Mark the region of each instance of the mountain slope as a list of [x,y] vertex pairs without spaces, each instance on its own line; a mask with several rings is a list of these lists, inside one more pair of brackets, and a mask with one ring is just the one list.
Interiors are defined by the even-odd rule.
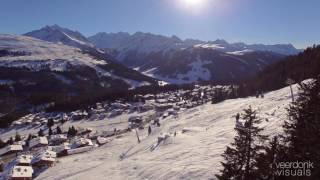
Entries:
[[[59,163],[55,166],[42,173],[36,180],[73,179],[113,179],[117,180],[130,179],[215,179],[215,175],[221,167],[220,161],[222,160],[221,154],[232,141],[234,136],[235,118],[232,116],[241,112],[250,105],[254,108],[259,110],[259,115],[264,121],[261,125],[266,129],[263,133],[271,136],[282,133],[282,126],[286,118],[286,109],[290,101],[290,91],[289,87],[265,94],[265,98],[263,99],[253,97],[240,99],[228,100],[218,104],[207,104],[191,109],[180,112],[178,118],[171,117],[164,119],[161,123],[161,127],[154,127],[151,135],[147,136],[147,130],[140,130],[139,133],[141,140],[140,144],[137,143],[135,132],[133,131],[115,138],[109,143],[87,153],[70,156],[59,159]],[[84,127],[92,127],[101,130],[108,128],[112,129],[117,123],[113,123],[113,127],[96,125],[101,121],[88,121]],[[151,148],[156,144],[158,137],[164,133],[171,133],[171,136],[166,141],[155,148]],[[119,122],[124,126],[123,116],[111,119],[112,122]],[[177,136],[172,136],[176,130]],[[182,129],[189,130],[182,133]],[[3,137],[10,137],[8,133]],[[123,159],[118,158],[123,155],[125,155]],[[14,130],[10,134],[14,136]],[[295,85],[294,92],[297,92]],[[82,123],[75,124],[81,126]]]
[[172,83],[190,83],[202,81],[207,81],[228,82],[237,81],[243,78],[250,77],[261,71],[267,66],[279,61],[288,54],[295,54],[300,52],[291,45],[249,45],[242,43],[229,43],[224,40],[219,39],[215,41],[210,41],[206,42],[192,39],[182,40],[175,36],[169,37],[147,33],[138,32],[132,35],[125,33],[99,33],[87,39],[100,48],[102,48],[111,53],[115,59],[127,66],[135,69],[149,76],[154,77]]
[[268,67],[263,71],[258,74],[254,77],[247,80],[244,83],[249,94],[255,93],[255,91],[269,91],[281,88],[287,86],[287,80],[291,79],[296,82],[299,82],[305,79],[316,78],[320,73],[320,45],[311,48],[307,48],[304,52],[294,56],[290,56],[286,58],[282,61],[274,64]]
[[182,84],[183,83],[189,83],[203,81],[228,82],[234,82],[244,78],[250,77],[263,70],[266,66],[280,61],[284,56],[279,54],[268,52],[256,51],[232,53],[226,53],[213,49],[198,47],[194,48],[190,48],[181,50],[173,50],[165,52],[152,53],[142,56],[135,52],[131,52],[129,57],[123,59],[123,63],[135,68],[146,75],[153,77],[172,83]]
[[[149,77],[145,76],[134,70],[130,69],[111,60],[105,58],[104,54],[94,51],[84,51],[80,49],[60,44],[56,44],[25,36],[7,35],[0,35],[0,88],[2,92],[0,95],[0,100],[10,101],[9,97],[18,97],[25,100],[30,97],[39,97],[43,96],[48,98],[47,102],[58,96],[63,95],[63,97],[74,96],[85,96],[83,95],[93,96],[103,92],[105,93],[120,90],[124,90],[144,85],[157,84],[157,81]],[[1,111],[3,106],[0,109]]]
[[23,35],[32,37],[46,41],[51,42],[57,43],[61,43],[67,45],[81,48],[86,47],[94,47],[94,45],[89,42],[86,37],[85,37],[80,33],[79,32],[70,30],[66,28],[63,28],[57,25],[52,25],[54,26],[48,26],[41,28],[42,29],[32,31],[25,34]]

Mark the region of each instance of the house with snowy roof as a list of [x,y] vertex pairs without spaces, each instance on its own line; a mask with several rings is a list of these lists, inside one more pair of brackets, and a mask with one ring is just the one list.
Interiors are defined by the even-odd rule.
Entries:
[[40,147],[47,146],[48,144],[48,139],[45,137],[36,137],[38,138],[31,139],[29,143],[29,147],[31,148]]
[[66,142],[68,140],[67,135],[63,134],[57,134],[55,135],[51,135],[50,138],[50,144],[56,145]]
[[21,166],[30,166],[33,158],[33,155],[21,155],[17,157],[16,161],[16,165]]
[[9,145],[1,149],[0,150],[0,156],[3,156],[9,154],[16,153],[22,151],[23,151],[23,149],[22,145]]
[[93,144],[91,140],[90,139],[82,138],[76,138],[74,139],[73,139],[71,143],[73,148],[76,148],[88,146],[93,146]]
[[32,180],[32,178],[33,172],[34,172],[32,167],[30,166],[13,166],[9,173],[8,174],[7,178],[13,180]]
[[70,146],[70,144],[66,142],[57,146],[49,146],[48,149],[49,150],[56,152],[58,157],[65,156],[67,155],[67,150],[71,149]]
[[34,168],[40,168],[38,169],[44,168],[51,167],[55,164],[57,155],[56,152],[48,150],[47,150],[39,152],[32,160],[32,166],[36,167]]

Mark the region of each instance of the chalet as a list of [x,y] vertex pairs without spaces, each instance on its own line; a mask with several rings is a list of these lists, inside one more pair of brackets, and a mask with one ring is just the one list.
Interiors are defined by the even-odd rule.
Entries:
[[63,134],[58,134],[54,135],[51,135],[50,138],[50,144],[54,144],[57,145],[67,141],[68,140],[67,135]]
[[96,140],[99,145],[102,145],[108,143],[109,141],[107,138],[101,137],[100,136],[96,138],[98,139]]
[[136,128],[140,126],[142,124],[143,120],[141,116],[133,116],[128,119],[129,124],[129,128]]
[[32,166],[36,167],[37,168],[41,169],[45,167],[52,167],[56,161],[56,159],[55,159],[57,156],[56,152],[48,150],[46,150],[41,152],[36,155],[35,156],[32,161]]
[[29,166],[13,166],[12,170],[9,172],[9,176],[8,178],[12,180],[32,180],[33,170],[33,168]]
[[93,144],[91,140],[90,139],[82,138],[76,138],[74,139],[73,139],[71,143],[73,148],[76,148],[88,146],[93,146]]
[[16,165],[21,166],[30,166],[32,161],[33,157],[32,155],[21,155],[17,157],[16,161]]
[[83,111],[77,110],[79,111],[75,111],[71,113],[71,119],[73,120],[77,120],[75,121],[83,119],[88,117],[89,114],[85,111]]
[[63,144],[56,146],[49,146],[48,149],[49,150],[56,152],[56,153],[58,157],[65,156],[67,155],[67,151],[71,149],[70,146],[70,144],[68,143],[63,143]]
[[9,154],[16,153],[22,151],[23,151],[23,149],[22,145],[9,145],[1,149],[0,150],[0,156],[6,155]]
[[48,139],[45,137],[36,137],[38,138],[31,139],[29,143],[29,147],[32,148],[39,147],[43,147],[48,145]]
[[173,108],[173,105],[171,104],[160,104],[162,105],[157,105],[155,109],[157,110],[155,111],[164,111],[168,109]]

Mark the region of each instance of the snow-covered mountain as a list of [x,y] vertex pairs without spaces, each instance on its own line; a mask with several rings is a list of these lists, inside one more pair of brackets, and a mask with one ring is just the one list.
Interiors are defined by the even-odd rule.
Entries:
[[61,27],[57,25],[54,25],[50,26],[46,26],[38,30],[36,30],[29,32],[23,35],[32,37],[46,41],[51,42],[57,43],[61,43],[67,45],[82,48],[87,47],[91,48],[95,46],[87,40],[87,38],[80,33],[79,32],[70,30],[66,28]]
[[215,49],[225,52],[240,51],[246,50],[261,51],[269,51],[280,54],[287,55],[292,55],[296,54],[301,51],[297,49],[291,44],[278,44],[274,45],[254,44],[250,45],[243,43],[229,43],[222,39],[218,39],[214,41],[203,41],[199,40],[191,39],[182,40],[176,36],[169,37],[147,33],[138,32],[131,35],[128,33],[121,32],[119,33],[109,33],[101,32],[87,38],[95,45],[100,48],[106,49],[115,49],[122,54],[127,53],[134,50],[135,51],[146,54],[154,52],[160,52],[165,50],[180,49],[195,47],[199,47]]
[[[104,54],[100,54],[96,51],[84,51],[78,48],[45,41],[25,36],[0,34],[0,80],[4,82],[12,82],[8,85],[13,89],[18,91],[17,86],[22,91],[32,88],[37,89],[30,92],[34,93],[40,91],[46,91],[56,93],[77,93],[91,89],[95,91],[111,89],[125,89],[145,85],[156,83],[154,79],[145,76],[134,70],[130,69],[111,60],[105,58]],[[25,90],[20,88],[25,86]]]
[[135,69],[147,75],[161,79],[170,83],[187,83],[196,82],[200,80],[211,81],[232,81],[251,76],[260,71],[265,67],[280,60],[287,55],[295,54],[300,51],[290,45],[249,45],[242,43],[229,43],[222,39],[207,42],[193,39],[182,40],[175,36],[169,37],[147,33],[138,32],[131,35],[127,33],[99,33],[88,38],[88,39],[99,48],[104,49],[112,54],[114,58],[118,60],[125,65]]

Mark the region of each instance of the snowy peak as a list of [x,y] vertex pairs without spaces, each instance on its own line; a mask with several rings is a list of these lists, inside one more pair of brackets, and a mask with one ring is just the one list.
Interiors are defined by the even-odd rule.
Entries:
[[122,54],[133,51],[137,51],[138,53],[145,54],[156,52],[165,51],[170,49],[174,49],[184,42],[176,36],[168,37],[160,35],[157,35],[149,33],[137,32],[131,35],[128,33],[121,32],[119,33],[108,33],[100,32],[95,35],[88,38],[91,42],[95,44],[98,48],[109,49],[114,49],[118,51],[118,52]]
[[66,28],[63,28],[57,25],[54,25],[50,26],[46,26],[38,30],[35,30],[27,33],[24,35],[47,41],[57,43],[61,43],[67,45],[76,47],[80,48],[87,47],[91,48],[95,46],[89,42],[89,40],[79,32],[70,30]]
[[176,36],[167,37],[167,36],[151,34],[151,33],[137,32],[131,35],[128,33],[99,33],[95,35],[88,38],[95,45],[100,48],[109,49],[114,49],[118,51],[121,55],[120,57],[125,56],[122,54],[131,53],[135,51],[141,54],[147,54],[157,52],[161,52],[171,50],[177,50],[191,48],[207,48],[219,50],[223,52],[231,52],[246,51],[250,50],[255,51],[268,51],[284,55],[294,55],[299,53],[300,51],[290,44],[278,44],[274,45],[254,44],[251,45],[240,42],[236,43],[229,43],[223,39],[218,39],[214,41],[203,41],[195,39],[190,39],[182,40]]

